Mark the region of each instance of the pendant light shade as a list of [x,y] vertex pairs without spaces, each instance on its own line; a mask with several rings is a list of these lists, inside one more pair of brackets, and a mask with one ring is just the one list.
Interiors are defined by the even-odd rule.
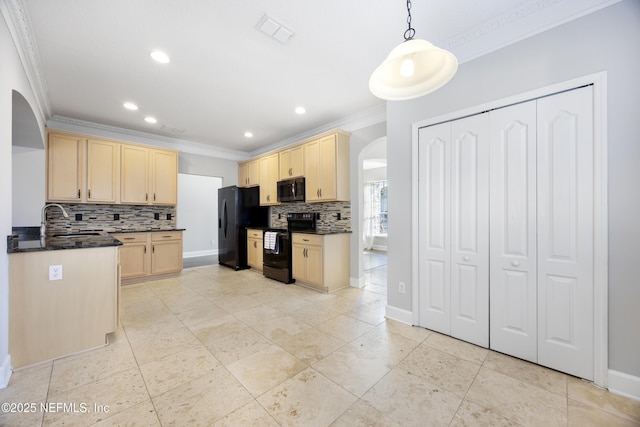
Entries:
[[435,46],[427,41],[413,38],[415,31],[411,26],[411,0],[407,0],[408,27],[404,35],[405,41],[393,49],[381,65],[376,68],[369,79],[369,89],[375,96],[387,100],[406,100],[416,98],[425,95],[438,89],[451,80],[458,68],[458,62],[455,56],[450,52]]
[[458,68],[458,61],[452,53],[439,48],[424,40],[416,39],[409,39],[393,49],[382,64],[378,66],[371,76],[369,82],[369,89],[375,96],[387,100],[406,100],[416,98],[425,95],[438,89],[451,80]]

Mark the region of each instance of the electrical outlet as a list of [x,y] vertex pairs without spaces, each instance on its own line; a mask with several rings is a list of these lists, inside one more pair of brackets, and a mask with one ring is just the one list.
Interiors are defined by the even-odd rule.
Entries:
[[63,276],[63,270],[62,265],[52,265],[50,266],[49,267],[49,279],[50,281],[57,280],[62,280]]
[[405,294],[405,283],[403,282],[399,282],[399,286],[398,290],[400,294]]

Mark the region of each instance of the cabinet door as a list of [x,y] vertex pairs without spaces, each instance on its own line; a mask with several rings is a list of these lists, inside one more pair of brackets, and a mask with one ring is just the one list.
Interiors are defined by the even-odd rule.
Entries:
[[125,244],[120,247],[120,256],[121,278],[125,279],[145,276],[149,274],[149,261],[148,246],[146,242],[139,243],[133,243]]
[[336,141],[337,136],[334,134],[319,139],[306,144],[304,153],[305,163],[306,192],[305,194],[307,201],[325,201],[337,199],[337,150]]
[[258,270],[262,271],[263,267],[263,240],[255,238],[247,238],[247,264],[252,267]]
[[72,202],[76,203],[84,201],[83,181],[82,178],[84,174],[84,164],[83,159],[85,140],[78,137],[56,134],[49,134],[48,138],[47,157],[47,201],[53,201]]
[[152,200],[152,204],[177,205],[177,153],[167,151],[151,150],[152,166],[152,181],[151,186],[153,194]]
[[154,274],[159,274],[177,272],[182,270],[182,240],[170,240],[168,241],[160,241],[152,242],[151,273]]
[[311,284],[318,286],[323,286],[323,265],[322,246],[306,246],[306,281]]
[[336,143],[336,135],[330,135],[319,140],[319,157],[320,165],[319,172],[320,194],[320,200],[334,200],[337,198],[336,189],[337,178]]
[[279,153],[279,180],[295,177],[304,176],[304,146],[298,146],[293,148],[285,150]]
[[87,201],[95,203],[109,203],[114,204],[118,202],[119,173],[120,161],[120,144],[107,141],[89,139],[87,143]]
[[306,173],[305,180],[305,197],[307,202],[320,200],[320,189],[321,185],[320,178],[320,147],[319,140],[318,140],[307,143],[304,147],[305,169]]
[[296,279],[303,281],[307,281],[307,272],[306,249],[306,245],[292,244],[292,276]]
[[260,205],[273,205],[278,204],[277,197],[278,165],[278,154],[276,153],[259,159],[260,183]]
[[238,165],[238,186],[241,187],[247,187],[248,185],[249,180],[248,173],[248,163],[243,163]]
[[143,147],[123,145],[121,148],[121,192],[120,199],[121,203],[132,204],[145,204],[149,203],[149,149]]

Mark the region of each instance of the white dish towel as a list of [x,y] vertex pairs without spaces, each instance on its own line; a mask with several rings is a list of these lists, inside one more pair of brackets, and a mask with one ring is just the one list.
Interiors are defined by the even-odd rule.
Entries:
[[266,231],[264,234],[264,248],[270,250],[271,250],[277,253],[279,248],[278,249],[278,245],[277,232],[272,232]]

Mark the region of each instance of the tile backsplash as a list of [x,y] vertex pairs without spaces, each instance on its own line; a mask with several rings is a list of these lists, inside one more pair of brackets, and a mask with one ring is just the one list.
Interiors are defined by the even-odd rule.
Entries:
[[342,231],[351,232],[351,202],[325,202],[323,203],[289,203],[271,207],[271,227],[287,229],[287,214],[293,212],[303,212],[301,213],[312,212],[319,213],[320,217],[317,221],[317,231]]
[[[109,232],[122,231],[168,230],[176,228],[176,206],[144,206],[110,205],[68,204],[59,203],[69,213],[69,218],[65,218],[60,210],[54,207],[47,209],[47,234],[55,234],[97,231],[105,231]],[[291,212],[313,212],[321,214],[316,224],[318,231],[351,231],[351,202],[326,202],[324,203],[294,203],[272,206],[270,210],[271,228],[287,228],[286,215]]]
[[69,218],[65,218],[60,210],[54,207],[46,209],[47,234],[84,232],[97,230],[110,232],[122,231],[168,230],[176,228],[176,206],[145,206],[111,205],[67,204],[60,203],[69,215]]

